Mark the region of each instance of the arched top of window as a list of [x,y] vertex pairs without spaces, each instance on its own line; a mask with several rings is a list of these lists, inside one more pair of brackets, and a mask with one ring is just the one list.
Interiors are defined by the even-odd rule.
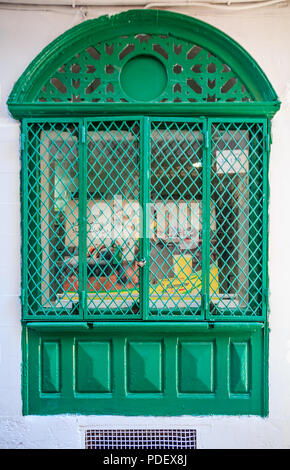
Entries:
[[276,93],[264,73],[252,57],[239,45],[224,33],[205,23],[188,16],[164,11],[131,10],[111,17],[105,16],[84,22],[61,35],[44,49],[32,62],[16,83],[8,101],[9,109],[15,117],[25,116],[29,108],[29,114],[60,112],[72,106],[76,109],[88,109],[103,112],[105,107],[120,105],[118,109],[142,106],[142,112],[163,107],[170,104],[180,104],[193,106],[211,103],[220,106],[226,103],[239,106],[249,103],[278,103]]

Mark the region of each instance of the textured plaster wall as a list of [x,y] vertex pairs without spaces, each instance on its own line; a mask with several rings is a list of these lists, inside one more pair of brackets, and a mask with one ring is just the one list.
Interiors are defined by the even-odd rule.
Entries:
[[[1,61],[0,96],[0,448],[77,448],[83,446],[83,431],[86,426],[117,427],[196,427],[198,434],[198,448],[290,448],[290,442],[290,392],[290,310],[289,306],[290,264],[289,236],[290,230],[290,186],[289,182],[290,166],[289,144],[290,128],[290,62],[289,54],[290,32],[290,7],[269,7],[263,9],[234,13],[192,8],[174,10],[202,19],[225,32],[240,43],[258,62],[274,86],[282,103],[281,109],[273,121],[273,140],[270,169],[270,225],[269,230],[270,260],[269,264],[270,290],[270,413],[268,418],[250,417],[184,417],[170,418],[57,416],[41,417],[34,416],[22,417],[21,376],[20,276],[19,153],[19,124],[9,116],[6,105],[8,95],[15,81],[34,57],[52,40],[60,34],[83,20],[81,12],[73,9],[64,13],[45,12],[9,11],[0,10],[0,55]],[[113,14],[119,12],[120,8],[101,8],[89,11],[88,18],[108,13]]]

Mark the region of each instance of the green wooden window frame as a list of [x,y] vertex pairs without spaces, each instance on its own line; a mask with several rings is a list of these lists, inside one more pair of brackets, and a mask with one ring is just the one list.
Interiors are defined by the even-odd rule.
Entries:
[[[15,84],[7,103],[12,116],[22,122],[21,146],[22,254],[23,370],[22,385],[24,414],[51,414],[62,413],[147,415],[254,414],[266,416],[268,412],[268,234],[268,165],[270,146],[270,121],[280,106],[276,93],[261,68],[243,48],[222,32],[196,19],[171,12],[148,10],[132,10],[112,17],[106,16],[85,22],[69,30],[46,47],[31,63]],[[193,262],[201,268],[194,282],[199,282],[199,290],[185,309],[171,295],[171,307],[159,294],[148,268],[152,244],[150,237],[140,238],[138,259],[148,261],[140,270],[139,309],[118,310],[112,296],[108,311],[93,308],[88,290],[88,201],[95,199],[88,185],[94,186],[94,172],[98,186],[109,177],[108,163],[98,164],[98,156],[106,157],[106,138],[96,151],[105,132],[113,137],[118,130],[126,141],[129,129],[139,148],[127,141],[125,148],[115,143],[118,152],[116,181],[120,182],[128,162],[139,172],[139,181],[128,184],[132,191],[131,196],[124,195],[130,205],[133,192],[137,189],[142,207],[155,198],[157,202],[165,195],[159,189],[167,178],[167,191],[173,199],[190,194],[201,202],[202,209],[197,215],[202,227],[202,243]],[[61,264],[55,249],[64,235],[52,236],[57,212],[53,205],[67,209],[58,226],[78,227],[78,234],[66,233],[71,245],[78,245],[79,267],[77,285],[68,275],[68,283],[77,289],[77,303],[66,308],[51,302],[50,292],[59,289],[57,270]],[[216,263],[220,271],[218,285],[225,287],[219,293],[211,264],[214,250]],[[150,231],[151,220],[146,209],[142,214],[142,231]],[[174,175],[178,175],[181,184],[173,195]],[[74,205],[59,193],[74,193]],[[185,256],[180,271],[189,280]],[[102,197],[114,195],[113,186],[108,186]],[[49,262],[56,269],[49,279]],[[155,300],[150,302],[150,292],[155,291]],[[59,245],[58,253],[63,255],[66,250]],[[195,165],[195,173],[187,168],[189,164]],[[224,296],[231,289],[235,297]],[[233,249],[234,241],[238,242],[239,250]],[[162,142],[170,148],[163,152]],[[168,134],[174,144],[168,146]],[[237,216],[239,229],[235,234]],[[100,165],[102,172],[94,171]]]

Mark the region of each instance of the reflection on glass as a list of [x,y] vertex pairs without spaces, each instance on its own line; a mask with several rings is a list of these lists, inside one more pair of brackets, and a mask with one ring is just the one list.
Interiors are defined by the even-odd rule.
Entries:
[[[72,207],[72,200],[78,188],[78,145],[73,124],[72,128],[44,130],[41,134],[39,150],[40,158],[40,177],[39,181],[41,189],[39,207],[37,203],[35,209],[40,213],[41,237],[41,252],[39,260],[41,261],[41,304],[45,307],[73,307],[73,304],[66,294],[67,290],[78,291],[78,272],[72,262],[73,255],[78,249],[78,216]],[[78,296],[75,294],[75,302],[78,302]],[[39,251],[36,245],[34,251]],[[34,295],[33,287],[30,292]]]
[[186,311],[192,314],[192,307],[200,307],[201,283],[202,241],[201,237],[202,221],[202,142],[203,138],[201,129],[198,124],[184,123],[161,123],[155,122],[151,136],[151,227],[150,244],[150,309],[151,315],[168,315],[170,309],[181,314]]
[[[29,193],[34,214],[29,232],[30,248],[34,254],[35,269],[30,269],[30,294],[42,307],[67,307],[77,312],[80,273],[86,282],[88,309],[92,314],[141,316],[139,293],[140,221],[143,216],[140,206],[140,130],[137,122],[91,122],[87,132],[87,167],[86,196],[79,193],[78,129],[72,125],[44,130],[39,134],[37,148],[40,164],[31,176]],[[150,175],[150,226],[148,259],[149,271],[149,285],[143,285],[142,289],[149,289],[149,315],[195,315],[200,313],[202,282],[202,225],[204,212],[203,135],[201,125],[197,123],[153,122],[151,134]],[[233,309],[258,309],[261,292],[261,249],[262,205],[261,141],[258,126],[219,123],[212,128],[210,199],[210,245],[207,276],[209,280],[210,312],[214,314]],[[87,215],[86,236],[86,247],[80,251],[79,217],[81,204]],[[40,242],[34,233],[41,228]],[[79,265],[85,267],[85,272],[80,271]],[[85,256],[80,260],[80,252]],[[39,287],[41,277],[41,293]]]
[[140,214],[139,199],[140,195],[139,174],[139,127],[137,123],[117,122],[113,123],[94,123],[89,126],[88,133],[88,185],[87,192],[88,198],[87,205],[88,209],[87,218],[87,272],[88,308],[107,315],[118,314],[140,315],[139,294],[139,270],[137,263],[139,256],[139,239],[140,235],[139,222]]
[[[215,243],[215,253],[217,260],[218,272],[218,290],[214,285],[217,280],[214,276],[210,281],[212,290],[210,308],[212,314],[222,313],[223,310],[253,308],[253,312],[256,307],[250,306],[250,293],[257,307],[259,292],[254,293],[250,284],[250,278],[258,285],[261,271],[260,231],[262,214],[262,207],[260,207],[262,182],[261,167],[261,149],[257,129],[253,125],[235,124],[231,125],[226,123],[214,126],[212,130],[213,141],[212,156],[211,189],[211,196],[215,209],[215,214],[211,226]],[[251,222],[256,225],[255,234],[250,238]],[[253,267],[250,273],[249,266]],[[249,165],[250,157],[252,166]]]

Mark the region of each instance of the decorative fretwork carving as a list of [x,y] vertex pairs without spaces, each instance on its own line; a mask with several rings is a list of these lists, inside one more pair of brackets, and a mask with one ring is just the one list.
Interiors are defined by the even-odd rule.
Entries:
[[134,36],[127,36],[106,42],[98,43],[80,51],[59,67],[47,80],[35,98],[38,102],[128,102],[133,100],[123,91],[120,81],[120,76],[123,66],[134,57],[147,55],[158,59],[166,69],[168,80],[165,88],[160,95],[149,100],[155,102],[235,102],[253,101],[252,97],[234,71],[220,59],[207,50],[195,44],[177,38],[161,35],[138,34]]

